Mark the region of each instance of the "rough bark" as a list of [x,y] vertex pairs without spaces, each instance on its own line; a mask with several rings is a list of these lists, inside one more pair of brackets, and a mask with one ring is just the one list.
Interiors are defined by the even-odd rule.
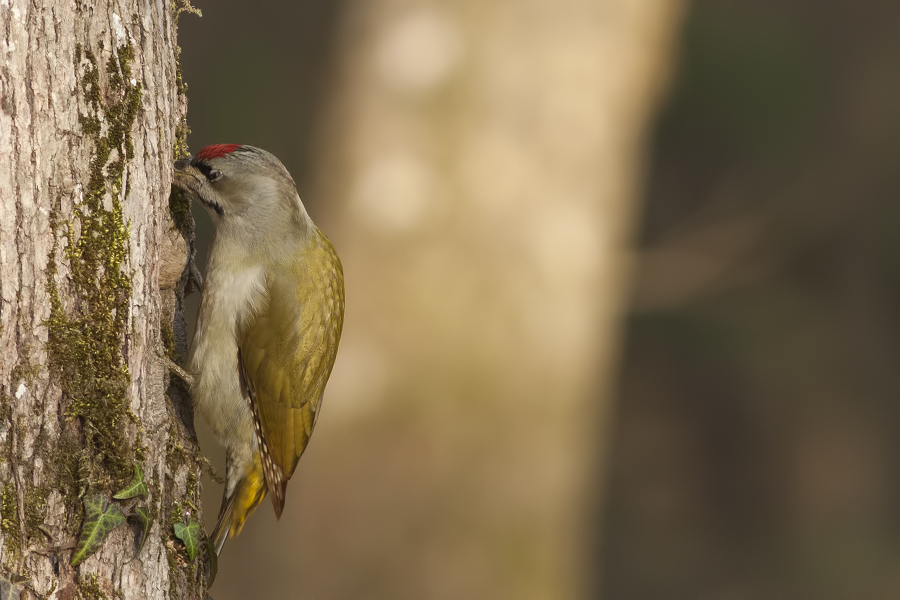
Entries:
[[[177,198],[170,205],[171,163],[183,147],[185,109],[177,62],[176,21],[185,3],[154,0],[131,2],[75,0],[0,0],[0,367],[0,576],[18,589],[41,598],[134,598],[201,597],[204,593],[203,573],[172,534],[172,523],[199,517],[197,450],[187,397],[168,375],[159,355],[165,352],[174,357],[186,348],[180,301],[189,282],[185,265],[192,250],[192,220]],[[112,531],[97,551],[75,568],[70,563],[84,516],[84,499],[100,496],[127,510],[135,505],[147,508],[153,520],[146,543],[138,552],[139,526],[123,525]],[[142,468],[150,493],[130,501],[111,500],[133,477],[135,464]]]

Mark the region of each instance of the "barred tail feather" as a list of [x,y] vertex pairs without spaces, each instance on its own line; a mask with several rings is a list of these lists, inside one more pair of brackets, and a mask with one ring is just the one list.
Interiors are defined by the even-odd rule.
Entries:
[[258,454],[253,458],[261,464],[266,486],[271,497],[276,517],[279,521],[284,508],[287,480],[281,467],[274,461],[265,436],[256,397],[255,387],[252,379],[248,376],[241,349],[239,347],[237,354],[241,386],[247,400],[253,419],[258,447]]

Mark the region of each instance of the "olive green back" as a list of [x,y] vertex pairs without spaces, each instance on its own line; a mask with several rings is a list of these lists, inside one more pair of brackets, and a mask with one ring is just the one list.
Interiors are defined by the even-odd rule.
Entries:
[[270,460],[281,469],[285,483],[292,474],[311,436],[321,405],[323,393],[335,360],[343,323],[344,307],[344,289],[342,267],[333,246],[320,231],[294,260],[284,260],[286,266],[274,268],[266,279],[267,303],[243,328],[238,337],[245,371],[254,391],[253,408],[263,436],[261,446],[266,445]]

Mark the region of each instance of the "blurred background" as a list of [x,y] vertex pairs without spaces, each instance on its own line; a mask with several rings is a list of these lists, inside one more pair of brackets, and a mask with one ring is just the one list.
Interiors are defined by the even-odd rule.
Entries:
[[[292,479],[282,521],[264,504],[222,554],[214,598],[723,598],[900,598],[900,441],[900,168],[900,4],[886,0],[482,0],[259,0],[195,0],[204,17],[183,16],[179,36],[190,104],[191,148],[224,142],[255,144],[279,156],[293,175],[309,212],[340,250],[348,283],[345,333],[317,432]],[[209,530],[217,513],[222,489],[207,479],[203,500]],[[200,428],[201,444],[222,468],[222,453]],[[195,209],[200,232],[210,233],[209,217]]]

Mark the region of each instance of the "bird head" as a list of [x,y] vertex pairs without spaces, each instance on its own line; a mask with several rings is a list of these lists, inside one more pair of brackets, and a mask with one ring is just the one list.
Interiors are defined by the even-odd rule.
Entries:
[[295,183],[282,163],[271,153],[252,146],[233,144],[216,144],[204,148],[195,155],[175,161],[174,184],[191,198],[201,203],[211,216],[218,229],[228,226],[237,226],[246,233],[266,231],[274,226],[295,224],[305,229],[311,222],[297,193]]

